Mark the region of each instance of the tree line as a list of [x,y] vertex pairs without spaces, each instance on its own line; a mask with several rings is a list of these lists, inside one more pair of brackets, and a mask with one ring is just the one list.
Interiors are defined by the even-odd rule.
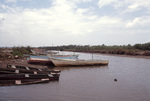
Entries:
[[69,45],[55,46],[48,46],[40,47],[38,48],[43,48],[49,50],[63,50],[61,51],[66,50],[75,50],[73,51],[78,50],[99,50],[104,49],[109,50],[122,49],[126,49],[131,50],[129,49],[140,50],[150,50],[150,42],[148,43],[141,44],[129,45],[131,44],[125,45],[118,45],[108,46],[104,44],[100,45],[91,45],[93,46],[89,45]]
[[125,45],[118,45],[108,46],[104,44],[100,45],[91,45],[93,46],[89,45],[66,45],[58,46],[54,46],[38,47],[40,48],[48,50],[54,50],[67,51],[82,52],[88,52],[92,53],[90,52],[97,53],[112,54],[132,55],[141,55],[150,56],[150,42],[142,44],[129,45],[131,44]]

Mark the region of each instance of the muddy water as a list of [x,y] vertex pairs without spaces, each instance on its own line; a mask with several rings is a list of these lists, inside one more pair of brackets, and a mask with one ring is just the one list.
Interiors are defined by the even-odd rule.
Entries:
[[[109,61],[109,65],[107,66],[82,67],[72,67],[54,68],[56,69],[60,69],[62,70],[59,81],[52,82],[44,84],[25,85],[21,86],[10,86],[0,87],[0,101],[150,101],[150,60],[148,59],[139,58],[123,57],[114,56],[102,55],[93,55],[93,59],[108,59]],[[79,54],[79,59],[91,59],[92,55],[90,54],[80,53],[76,53]],[[115,78],[118,81],[114,81]],[[68,53],[63,53],[66,54]]]

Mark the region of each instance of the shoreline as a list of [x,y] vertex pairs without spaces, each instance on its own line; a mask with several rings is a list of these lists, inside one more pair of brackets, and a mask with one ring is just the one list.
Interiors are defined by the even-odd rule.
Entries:
[[[7,66],[7,64],[18,65],[26,66],[29,67],[38,68],[42,68],[45,69],[50,67],[46,65],[42,65],[38,64],[39,65],[35,64],[28,64],[26,59],[9,59],[7,60],[0,60],[0,68],[6,68]],[[84,52],[78,52],[80,53],[95,54],[103,55],[110,56],[124,57],[133,58],[149,59],[150,59],[150,56],[141,56],[137,55],[135,56],[131,55],[127,55],[113,54],[108,54],[98,53]]]
[[[97,53],[85,52],[78,52],[80,53],[84,53],[93,54],[97,54],[104,55],[113,56],[124,57],[137,58],[150,59],[150,56],[137,55],[126,55],[114,54],[102,53]],[[70,52],[70,51],[69,50],[69,52]]]
[[125,55],[113,54],[108,54],[96,53],[98,54],[105,55],[116,56],[120,57],[124,57],[137,58],[150,59],[150,56],[140,56],[136,55],[138,56],[129,55]]

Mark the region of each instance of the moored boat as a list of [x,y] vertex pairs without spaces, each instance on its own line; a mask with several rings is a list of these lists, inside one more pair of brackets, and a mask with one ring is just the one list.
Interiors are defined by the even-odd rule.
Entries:
[[51,81],[55,80],[59,80],[59,75],[45,74],[0,74],[0,80],[19,80],[32,79],[43,79],[47,78]]
[[[11,71],[16,71],[14,70],[19,69],[19,72],[22,73],[27,73],[35,74],[37,72],[37,74],[51,73],[59,73],[62,71],[60,70],[45,69],[42,69],[30,67],[25,66],[13,65],[9,65],[11,64],[7,65],[7,68],[0,68],[1,69]],[[8,68],[10,69],[7,69]],[[35,73],[34,73],[34,72],[35,72]]]
[[51,60],[56,67],[72,66],[90,66],[103,65],[108,65],[108,62],[110,61],[106,60],[82,60],[68,59],[60,59],[52,58]]
[[62,71],[58,70],[54,70],[46,69],[41,69],[29,67],[22,66],[10,65],[11,64],[7,65],[7,68],[0,68],[0,86],[18,85],[31,84],[40,83],[52,81],[58,81],[59,79],[60,74],[58,73]]
[[43,79],[31,79],[17,80],[0,80],[0,86],[7,86],[20,85],[27,85],[31,84],[44,83],[48,83],[50,81],[49,78],[45,78]]
[[[30,70],[23,69],[11,68],[0,68],[0,74],[49,74],[56,75],[61,75],[57,73],[60,73],[55,71],[56,70],[52,70],[50,71],[51,70],[44,71]],[[58,71],[59,71],[59,70],[58,69]],[[53,71],[54,71],[54,72],[53,73]]]
[[29,58],[27,62],[30,64],[52,64],[51,60],[50,59],[46,59],[36,58]]
[[62,59],[77,59],[79,55],[53,55],[49,54],[47,55],[51,60],[51,58]]

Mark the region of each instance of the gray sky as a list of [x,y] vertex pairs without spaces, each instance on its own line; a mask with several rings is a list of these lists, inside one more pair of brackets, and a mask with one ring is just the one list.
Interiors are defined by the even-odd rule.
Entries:
[[78,45],[103,45],[101,44],[110,45],[125,45],[129,44],[133,45],[137,43],[143,43],[150,42],[150,0],[0,0],[0,47],[7,46],[5,47],[12,46],[42,46],[71,45],[69,44]]

